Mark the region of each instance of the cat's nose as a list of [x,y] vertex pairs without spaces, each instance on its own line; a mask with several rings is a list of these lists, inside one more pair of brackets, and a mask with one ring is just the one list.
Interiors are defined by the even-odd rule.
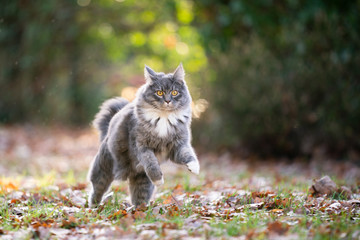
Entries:
[[165,101],[168,105],[171,101],[172,100],[165,100]]

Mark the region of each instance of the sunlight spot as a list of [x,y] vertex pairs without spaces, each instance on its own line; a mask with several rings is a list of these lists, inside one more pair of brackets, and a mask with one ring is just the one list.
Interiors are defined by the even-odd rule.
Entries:
[[184,55],[185,55],[189,53],[189,48],[187,44],[183,42],[178,42],[176,45],[176,50],[179,54]]
[[197,100],[192,102],[191,106],[192,108],[193,117],[196,118],[200,118],[201,114],[206,111],[206,110],[208,107],[208,101],[204,99],[199,99]]
[[92,0],[77,0],[77,4],[80,6],[84,7],[89,5],[91,1]]
[[113,33],[113,29],[111,25],[107,23],[104,23],[100,25],[98,29],[99,32],[102,37],[106,38],[111,37],[109,36]]
[[192,9],[192,3],[188,1],[179,1],[179,5],[177,7],[177,17],[180,22],[185,24],[189,24],[193,19],[194,17]]
[[128,100],[128,101],[132,101],[134,100],[136,96],[137,88],[133,87],[126,87],[122,89],[121,93],[121,97],[122,97]]
[[139,32],[134,32],[136,33],[131,34],[130,39],[131,43],[135,46],[143,46],[146,42],[147,41],[146,37],[143,33]]
[[177,44],[177,41],[175,36],[173,35],[167,35],[164,39],[164,44],[166,48],[170,49],[174,48]]
[[176,32],[177,28],[177,25],[171,22],[167,22],[165,25],[166,29],[171,32]]
[[155,20],[155,16],[154,12],[150,11],[144,11],[140,16],[141,19],[143,23],[153,23]]

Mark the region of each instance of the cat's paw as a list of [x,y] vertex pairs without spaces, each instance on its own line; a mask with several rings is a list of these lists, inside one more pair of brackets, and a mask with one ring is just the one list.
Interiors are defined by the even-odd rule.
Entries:
[[157,162],[156,164],[149,164],[145,169],[145,171],[147,175],[151,181],[154,185],[158,186],[164,183],[163,175],[161,171],[160,167]]
[[199,174],[200,168],[199,162],[196,160],[192,160],[194,161],[191,161],[188,163],[186,165],[189,171],[197,175]]
[[163,184],[164,184],[164,180],[163,175],[160,180],[157,180],[152,183],[156,186],[159,186]]
[[90,208],[94,208],[98,207],[99,204],[101,200],[99,201],[97,201],[95,195],[92,193],[91,192],[88,202]]

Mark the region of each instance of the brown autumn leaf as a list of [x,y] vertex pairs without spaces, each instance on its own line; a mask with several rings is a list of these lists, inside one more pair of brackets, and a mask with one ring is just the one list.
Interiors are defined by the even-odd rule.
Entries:
[[285,211],[282,209],[273,209],[271,210],[270,211],[270,212],[275,213],[281,213]]
[[41,226],[43,226],[43,224],[42,223],[38,221],[33,221],[35,222],[31,222],[30,224],[32,227],[33,228],[36,230]]
[[330,196],[335,196],[336,198],[340,198],[351,199],[352,192],[349,188],[345,186],[341,186],[340,188],[337,188],[337,185],[331,180],[329,176],[325,176],[318,180],[315,180],[315,183],[309,188],[310,193],[316,197],[325,195],[329,197]]
[[166,214],[166,215],[170,217],[179,216],[180,213],[179,210],[178,206],[174,204],[170,205]]
[[274,194],[274,192],[270,191],[262,191],[260,192],[252,192],[251,195],[253,199],[258,198],[264,198],[269,196],[273,196]]
[[289,225],[285,223],[282,223],[278,221],[276,221],[268,224],[267,229],[268,230],[270,234],[274,234],[281,235],[285,234],[289,229]]
[[19,199],[11,199],[10,203],[12,204],[16,204],[21,203],[21,200]]
[[75,190],[85,190],[87,186],[87,184],[85,183],[78,183],[74,186],[72,186],[72,189]]
[[167,222],[163,223],[161,228],[164,229],[178,229],[179,227],[177,223],[171,222]]
[[0,179],[0,192],[7,192],[15,190],[19,190],[17,189],[19,188],[17,184],[13,182]]
[[168,196],[164,198],[162,202],[162,204],[167,205],[165,204],[169,204],[173,202],[173,198],[170,196]]
[[61,195],[59,196],[64,205],[67,206],[71,207],[75,206],[69,198],[65,196]]
[[137,220],[138,219],[142,219],[146,217],[146,213],[145,213],[142,211],[135,211],[133,214],[134,219]]
[[182,185],[181,184],[177,184],[173,189],[173,194],[175,195],[179,195],[183,193],[184,191],[184,189]]
[[148,208],[145,203],[143,203],[139,205],[136,209],[138,211],[146,211]]
[[312,194],[315,196],[325,195],[330,196],[334,194],[332,193],[335,193],[337,189],[336,184],[331,180],[329,176],[325,176],[318,180],[315,180],[315,183],[311,186],[309,190],[311,194]]
[[62,228],[68,229],[75,228],[78,224],[78,223],[75,217],[71,216],[70,217],[69,215],[67,220],[65,219],[62,220],[62,222],[60,226]]
[[107,218],[110,220],[117,219],[115,218],[120,218],[126,216],[127,216],[127,214],[126,210],[122,209],[123,210],[120,210],[116,212],[115,213],[108,216]]

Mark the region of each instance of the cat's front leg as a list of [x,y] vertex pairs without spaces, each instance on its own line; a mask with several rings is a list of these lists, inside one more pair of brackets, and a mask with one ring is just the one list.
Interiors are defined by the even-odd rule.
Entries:
[[153,184],[157,186],[162,184],[164,183],[163,174],[162,174],[160,166],[156,157],[153,150],[152,150],[148,148],[140,148],[138,153],[139,165],[137,168],[138,170],[142,168],[145,172]]
[[191,145],[190,144],[186,144],[175,148],[173,156],[171,158],[172,161],[178,164],[185,165],[187,166],[188,170],[197,175],[199,174],[200,168],[199,162],[197,157]]

